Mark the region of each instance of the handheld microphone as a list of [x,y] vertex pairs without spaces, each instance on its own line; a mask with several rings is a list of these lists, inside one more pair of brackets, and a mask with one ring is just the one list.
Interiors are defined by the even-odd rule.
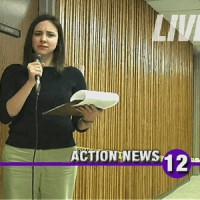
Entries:
[[[41,86],[40,81],[40,76],[38,75],[35,76],[36,82],[36,87],[35,85],[37,95],[39,95],[40,90]],[[42,56],[36,53],[34,53],[33,56],[33,60],[41,63]]]

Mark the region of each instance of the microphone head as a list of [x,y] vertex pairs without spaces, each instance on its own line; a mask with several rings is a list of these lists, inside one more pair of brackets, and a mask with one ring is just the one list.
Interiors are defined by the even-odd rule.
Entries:
[[32,56],[33,60],[33,61],[37,61],[41,62],[42,58],[43,57],[39,54],[35,53],[34,52]]

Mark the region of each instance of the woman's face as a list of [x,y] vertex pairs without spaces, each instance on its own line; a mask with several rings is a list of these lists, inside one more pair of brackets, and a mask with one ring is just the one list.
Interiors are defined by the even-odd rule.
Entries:
[[34,31],[32,39],[32,46],[35,52],[40,55],[46,57],[53,56],[53,53],[57,45],[58,39],[58,33],[57,29],[54,24],[53,25],[50,21],[46,20],[47,21],[43,21],[37,24],[34,30]]

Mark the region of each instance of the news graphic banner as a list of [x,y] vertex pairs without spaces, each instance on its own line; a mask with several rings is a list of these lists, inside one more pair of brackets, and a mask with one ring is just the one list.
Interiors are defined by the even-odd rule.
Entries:
[[167,152],[162,158],[158,150],[134,150],[130,151],[130,150],[119,152],[120,151],[104,150],[96,150],[85,148],[80,148],[72,153],[71,162],[0,162],[0,166],[4,167],[7,166],[109,166],[123,166],[132,167],[141,166],[146,167],[153,166],[158,166],[162,167],[164,172],[169,176],[173,178],[181,178],[187,175],[193,166],[200,166],[200,162],[199,158],[195,158],[191,159],[188,153],[181,149],[174,149]]

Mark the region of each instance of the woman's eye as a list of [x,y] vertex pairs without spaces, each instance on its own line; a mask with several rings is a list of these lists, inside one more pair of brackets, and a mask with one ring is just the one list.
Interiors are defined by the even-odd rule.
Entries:
[[50,37],[54,37],[56,35],[52,33],[49,33],[48,36]]
[[53,37],[57,36],[55,34],[50,32],[51,33],[46,32],[48,33],[38,32],[34,32],[34,35],[37,36],[42,36],[43,35],[50,38]]
[[41,33],[39,32],[35,32],[34,35],[37,36],[41,35]]

